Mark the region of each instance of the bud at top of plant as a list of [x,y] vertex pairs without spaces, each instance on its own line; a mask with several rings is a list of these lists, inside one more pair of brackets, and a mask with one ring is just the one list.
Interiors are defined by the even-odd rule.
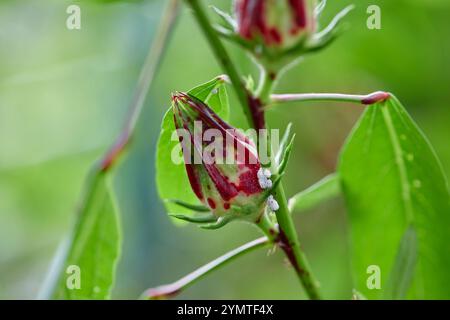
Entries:
[[228,217],[247,219],[254,219],[261,214],[264,207],[264,201],[267,196],[265,191],[261,188],[258,178],[258,172],[261,167],[254,143],[245,135],[225,122],[211,109],[203,102],[188,94],[182,93],[177,93],[172,96],[174,119],[185,162],[187,174],[192,188],[197,197],[208,206],[216,217]]
[[264,46],[269,47],[285,49],[294,46],[302,40],[305,36],[314,32],[315,28],[314,13],[314,0],[236,0],[235,8],[237,19],[237,26],[239,35],[246,40],[261,42]]

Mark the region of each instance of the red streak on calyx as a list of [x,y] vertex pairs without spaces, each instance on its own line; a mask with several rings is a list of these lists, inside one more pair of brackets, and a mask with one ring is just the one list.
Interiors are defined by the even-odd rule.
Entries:
[[223,176],[215,165],[209,165],[205,164],[206,171],[207,171],[209,176],[213,182],[222,199],[228,201],[235,197],[238,193],[238,190],[234,184],[229,182],[227,178]]
[[[183,140],[183,136],[179,136],[179,141],[183,149],[183,156],[185,160],[185,166],[189,181],[192,189],[196,195],[200,200],[203,200],[203,194],[201,186],[200,180],[195,170],[195,168],[192,162],[193,159],[188,159],[188,152],[192,151],[187,149],[186,151],[187,147]],[[180,118],[182,118],[181,111],[177,108],[174,112],[174,121],[176,129],[186,128],[184,125],[180,123],[181,120],[177,117],[175,113],[177,113]],[[172,96],[172,100],[175,101],[176,97]]]
[[264,41],[267,45],[281,44],[283,40],[282,35],[277,28],[268,26],[266,19],[266,12],[267,8],[266,4],[267,0],[243,0],[238,2],[237,6],[238,14],[238,20],[239,32],[242,37],[251,41],[257,32],[263,37]]
[[249,195],[261,192],[262,190],[259,184],[258,178],[257,177],[257,173],[260,168],[260,167],[259,163],[255,165],[249,165],[248,168],[250,169],[243,173],[239,176],[239,182],[238,189],[243,192],[247,195]]
[[189,181],[193,190],[197,197],[201,200],[203,199],[203,195],[201,187],[200,182],[194,168],[192,164],[186,164],[186,169]]
[[289,0],[289,4],[290,4],[292,10],[293,20],[293,26],[291,30],[291,34],[295,34],[299,31],[306,28],[307,24],[307,16],[306,12],[305,1],[303,0]]
[[215,209],[216,208],[216,204],[213,199],[209,198],[207,199],[208,205],[209,205],[211,209]]
[[[240,159],[247,159],[248,163],[236,165],[236,170],[240,172],[237,183],[230,182],[228,177],[224,176],[216,164],[212,164],[204,162],[201,164],[192,164],[192,159],[188,159],[189,150],[187,144],[180,138],[180,142],[183,148],[187,174],[192,188],[197,197],[202,201],[204,197],[198,170],[205,170],[221,197],[225,201],[229,201],[235,197],[241,192],[250,195],[261,191],[257,177],[257,173],[260,167],[257,157],[248,147],[252,144],[250,139],[225,122],[214,113],[206,104],[192,96],[184,93],[176,93],[172,98],[174,105],[174,119],[176,128],[183,128],[189,131],[192,125],[195,120],[201,121],[205,130],[211,128],[219,130],[223,135],[232,139],[234,151],[244,151],[244,157],[239,156]],[[198,142],[193,138],[193,134],[191,131],[190,140],[194,147],[194,152],[201,152],[201,147]],[[217,205],[209,198],[206,200],[213,210]]]

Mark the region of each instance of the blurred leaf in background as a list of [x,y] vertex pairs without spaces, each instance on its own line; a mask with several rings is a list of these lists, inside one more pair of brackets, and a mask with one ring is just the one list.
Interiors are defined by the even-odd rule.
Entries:
[[110,177],[101,173],[96,179],[91,194],[87,195],[85,206],[79,213],[73,232],[69,233],[62,247],[63,249],[57,253],[56,260],[63,259],[55,263],[55,268],[51,267],[48,275],[50,279],[54,279],[55,283],[44,283],[44,286],[48,285],[49,292],[44,294],[41,298],[70,300],[85,299],[109,299],[115,282],[116,268],[120,253],[122,239],[121,234],[120,221],[118,209],[111,191]]

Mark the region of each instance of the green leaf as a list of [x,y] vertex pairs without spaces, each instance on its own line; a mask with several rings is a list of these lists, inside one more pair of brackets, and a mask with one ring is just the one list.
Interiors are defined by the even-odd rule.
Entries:
[[297,211],[304,211],[310,209],[327,200],[334,198],[340,194],[340,183],[339,178],[337,174],[331,174],[303,191],[297,194],[290,199],[288,204],[290,212]]
[[405,233],[401,241],[397,255],[383,298],[390,300],[396,300],[405,299],[413,278],[417,257],[417,236],[415,230],[410,226]]
[[[173,134],[175,131],[172,109],[170,108],[165,114],[162,125],[157,147],[156,172],[156,182],[160,198],[164,200],[173,199],[194,205],[199,204],[199,200],[195,197],[190,185],[183,162],[176,164],[172,161],[172,152],[177,152],[181,155],[181,146],[179,145],[178,138]],[[229,113],[229,105],[225,85],[224,85],[227,80],[226,76],[219,76],[208,82],[192,89],[188,93],[205,102],[223,119],[227,121]],[[168,214],[176,215],[179,214],[190,214],[194,213],[190,209],[181,207],[170,201],[165,201],[165,206]]]
[[[108,177],[105,173],[101,173],[94,177],[89,199],[87,199],[85,207],[80,211],[73,231],[70,237],[59,251],[54,264],[50,271],[50,276],[56,280],[53,286],[51,278],[47,284],[48,294],[44,293],[44,297],[48,298],[72,300],[83,299],[109,299],[115,278],[116,265],[120,254],[121,240],[118,211],[111,193]],[[74,279],[79,275],[80,288],[73,287],[78,280]]]
[[[389,278],[395,278],[396,270],[407,268],[396,264],[396,256],[402,256],[401,241],[408,227],[414,229],[417,235],[417,259],[412,284],[408,291],[408,298],[443,299],[450,299],[450,200],[448,184],[437,156],[426,138],[395,97],[391,97],[387,100],[368,107],[349,138],[341,155],[339,169],[343,190],[348,207],[352,240],[352,263],[356,289],[369,298],[379,298]],[[381,270],[382,290],[369,290],[365,284],[369,275],[366,272],[368,265],[378,265]],[[402,280],[398,280],[397,286],[404,285]],[[412,260],[402,258],[408,265]]]

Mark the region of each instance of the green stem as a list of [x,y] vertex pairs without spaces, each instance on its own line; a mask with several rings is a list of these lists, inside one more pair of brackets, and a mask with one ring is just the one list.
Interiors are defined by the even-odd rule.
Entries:
[[271,95],[271,93],[275,84],[276,76],[277,76],[275,72],[268,71],[267,72],[263,66],[260,66],[260,78],[258,88],[256,92],[256,96],[261,100],[261,104],[263,105],[267,105],[270,101]]
[[239,257],[255,250],[268,245],[272,242],[266,237],[262,237],[241,246],[212,261],[173,283],[171,284],[165,285],[147,290],[141,297],[145,299],[163,299],[175,296],[183,290],[197,282],[213,271],[220,268]]
[[247,107],[249,102],[249,96],[244,84],[241,79],[237,70],[231,60],[224,46],[210,22],[204,10],[198,0],[185,0],[192,9],[195,17],[200,27],[208,41],[213,52],[216,57],[229,77],[238,98],[241,104],[247,119],[248,123],[254,126],[256,121],[252,115],[251,110]]
[[276,213],[277,220],[279,224],[280,232],[278,241],[279,245],[284,251],[295,270],[310,299],[316,300],[320,299],[320,296],[318,286],[318,282],[315,278],[312,272],[307,259],[304,253],[301,249],[294,223],[289,211],[285,193],[282,184],[280,183],[274,192],[274,196],[280,206]]
[[329,93],[319,93],[297,94],[274,94],[270,96],[271,103],[298,102],[323,101],[346,102],[350,102],[360,104],[368,105],[385,100],[390,97],[389,93],[380,91],[365,95],[353,95],[349,94]]
[[109,170],[114,162],[122,155],[125,148],[129,143],[137,122],[142,112],[145,100],[156,73],[161,63],[169,38],[174,27],[179,10],[179,0],[170,0],[164,12],[154,40],[151,46],[141,71],[135,91],[129,107],[128,115],[123,128],[115,142],[109,150],[103,157],[100,162],[100,170],[105,171]]
[[[224,69],[228,74],[249,122],[256,129],[263,129],[265,126],[263,109],[264,103],[269,100],[275,78],[270,72],[262,76],[262,80],[259,86],[258,95],[259,100],[250,95],[245,88],[235,67],[225,49],[216,32],[210,23],[205,13],[198,0],[186,0],[192,9],[197,20],[209,43],[211,48]],[[280,229],[277,240],[277,244],[284,250],[287,256],[294,267],[306,291],[311,299],[319,299],[317,283],[313,277],[305,256],[301,250],[293,222],[288,210],[287,202],[281,182],[275,192],[275,196],[281,208],[276,213]],[[264,143],[268,143],[267,139]]]
[[[258,65],[260,70],[260,77],[256,94],[257,99],[253,101],[259,101],[259,107],[262,111],[264,107],[270,102],[270,95],[273,90],[275,83],[276,74],[267,71],[265,67],[261,65]],[[262,166],[269,168],[272,166],[272,155],[271,140],[270,131],[266,123],[265,128],[266,130],[264,131],[265,135],[260,137],[257,141],[257,150],[261,153],[267,152],[267,162],[262,162]],[[264,117],[264,111],[263,111],[262,117]],[[261,156],[259,160],[262,160]],[[261,147],[260,145],[264,145]]]
[[264,212],[256,223],[259,228],[267,237],[271,242],[272,243],[276,243],[277,241],[278,236],[279,232],[278,227],[272,220],[267,212]]
[[[318,286],[318,282],[314,277],[305,254],[301,249],[294,223],[289,210],[287,200],[282,183],[280,183],[275,190],[273,194],[279,205],[279,209],[275,212],[279,226],[278,238],[276,240],[277,244],[282,248],[296,272],[310,299],[316,300],[320,298]],[[259,98],[262,103],[262,107],[266,105],[270,100],[273,89],[275,84],[276,74],[262,68],[259,88],[257,92]],[[268,143],[270,138],[262,143]]]

